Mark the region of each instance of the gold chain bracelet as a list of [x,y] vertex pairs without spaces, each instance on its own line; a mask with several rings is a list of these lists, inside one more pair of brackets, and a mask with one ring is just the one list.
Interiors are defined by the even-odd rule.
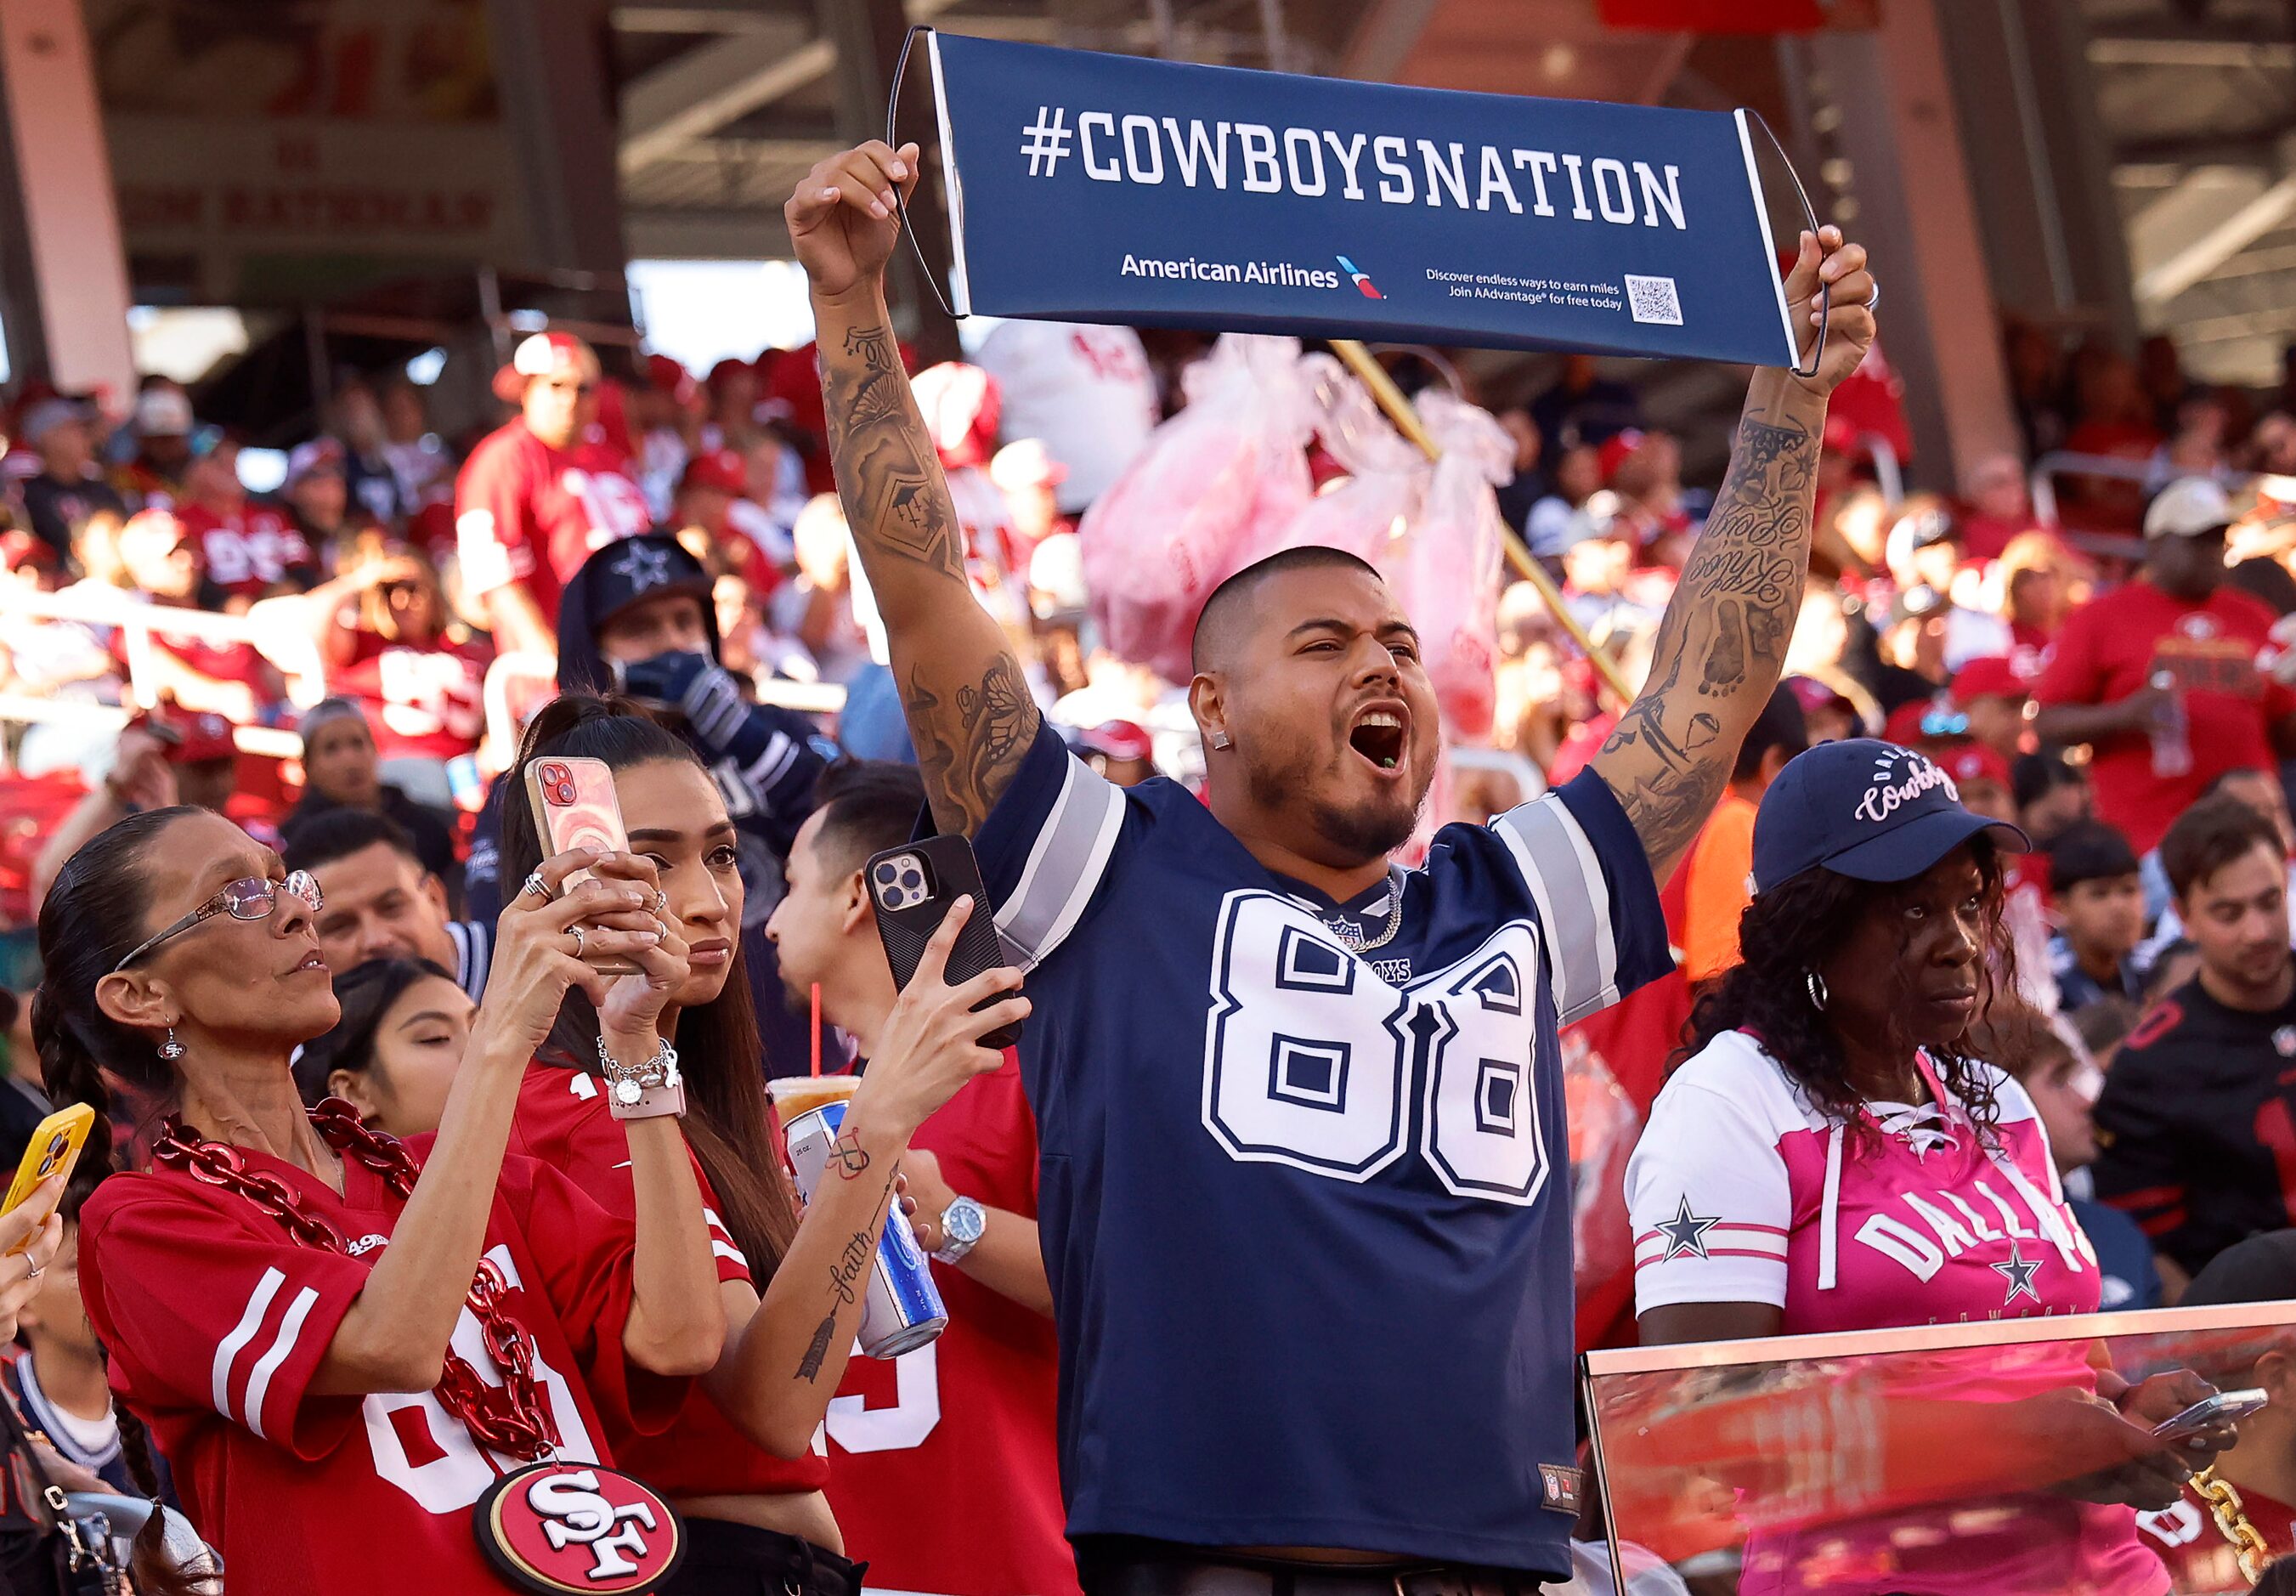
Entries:
[[2243,1577],[2252,1583],[2259,1579],[2273,1558],[2267,1543],[2247,1517],[2240,1493],[2232,1484],[2218,1477],[2213,1466],[2192,1477],[2190,1485],[2208,1505],[2218,1529],[2233,1547]]

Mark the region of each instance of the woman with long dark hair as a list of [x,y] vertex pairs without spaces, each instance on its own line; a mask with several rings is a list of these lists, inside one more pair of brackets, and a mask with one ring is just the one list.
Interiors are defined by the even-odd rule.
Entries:
[[[999,969],[952,987],[937,976],[963,917],[953,912],[898,1004],[847,1114],[832,1160],[799,1225],[783,1178],[741,936],[743,899],[734,826],[718,789],[689,745],[635,705],[571,694],[548,705],[529,728],[519,764],[502,784],[504,881],[519,881],[540,856],[524,771],[537,760],[589,756],[610,767],[630,846],[659,869],[661,915],[690,947],[691,974],[660,1015],[661,1041],[676,1052],[686,1097],[688,1137],[703,1170],[729,1333],[725,1356],[668,1432],[617,1444],[686,1517],[691,1549],[667,1591],[684,1593],[784,1590],[808,1596],[858,1596],[863,1566],[849,1561],[823,1491],[827,1465],[810,1447],[853,1344],[863,1294],[853,1282],[873,1256],[896,1195],[895,1169],[918,1125],[971,1078],[996,1070],[1003,1058],[979,1038],[1027,1014],[1017,970]],[[582,1041],[593,1029],[583,995],[571,993],[521,1094],[516,1145],[570,1174],[611,1209],[629,1202],[629,1181],[617,1166],[603,1088]]]
[[[504,1588],[480,1551],[489,1522],[472,1510],[531,1459],[573,1469],[610,1461],[606,1428],[661,1422],[718,1353],[725,1332],[690,1156],[669,1118],[630,1123],[623,1152],[641,1194],[635,1217],[610,1215],[557,1171],[504,1155],[521,1076],[570,986],[590,994],[600,1019],[590,1045],[628,1069],[655,1056],[654,1019],[685,972],[684,947],[647,909],[657,885],[648,860],[578,850],[540,867],[542,887],[504,914],[492,987],[432,1142],[408,1147],[365,1129],[339,1104],[307,1115],[289,1067],[292,1049],[330,1030],[340,1013],[313,929],[317,887],[219,816],[178,807],[140,813],[101,834],[68,860],[43,908],[34,1027],[49,1096],[98,1111],[79,1170],[98,1184],[82,1210],[81,1287],[121,1400],[158,1431],[193,1522],[224,1553],[234,1596],[379,1588],[464,1593]],[[156,1131],[147,1172],[112,1173],[116,1111]],[[558,1498],[513,1491],[522,1502],[496,1502],[496,1523],[522,1523],[529,1551],[545,1540],[535,1516]],[[137,1582],[147,1593],[177,1587],[151,1548]],[[617,1510],[643,1494],[601,1468],[594,1477]],[[609,979],[582,955],[634,961],[640,973]],[[560,896],[566,876],[586,866],[595,876]]]
[[[1788,763],[1763,798],[1752,840],[1754,894],[1739,924],[1742,957],[1694,1007],[1683,1059],[1659,1096],[1627,1174],[1636,1244],[1637,1319],[1646,1345],[2095,1312],[2102,1280],[2094,1252],[2066,1205],[2039,1116],[2016,1081],[1972,1051],[1965,1038],[1996,1001],[2016,1002],[2009,940],[2002,930],[2003,854],[2025,850],[2021,831],[1963,808],[1949,777],[1919,753],[1859,738],[1814,747]],[[2048,1494],[1992,1495],[1988,1514],[1953,1518],[1946,1506],[1814,1529],[1834,1546],[1831,1556],[1795,1534],[1751,1538],[1741,1592],[2095,1592],[2095,1596],[2152,1596],[2167,1588],[2160,1561],[2138,1542],[2130,1505],[2160,1508],[2228,1436],[2209,1431],[2176,1455],[2145,1432],[2210,1390],[2185,1371],[2129,1385],[2071,1343],[2058,1355],[1944,1354],[1922,1371],[1921,1395],[2005,1404],[2000,1423],[2058,1425],[2070,1472],[2095,1476]]]

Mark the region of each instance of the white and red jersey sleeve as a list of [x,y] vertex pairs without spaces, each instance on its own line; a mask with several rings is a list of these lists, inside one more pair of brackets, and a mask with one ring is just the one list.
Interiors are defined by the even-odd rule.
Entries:
[[1726,1031],[1677,1069],[1654,1102],[1647,1125],[1628,1164],[1626,1188],[1635,1246],[1636,1312],[1682,1303],[1755,1302],[1784,1307],[1788,1295],[1788,1237],[1794,1199],[1780,1138],[1806,1123],[1776,1071],[1746,1036]]
[[92,1198],[83,1217],[85,1251],[102,1256],[100,1284],[88,1309],[110,1351],[114,1388],[144,1412],[204,1409],[308,1462],[324,1456],[351,1433],[361,1414],[357,1398],[314,1398],[308,1390],[338,1326],[366,1283],[369,1269],[351,1257],[296,1245],[275,1222],[250,1209],[244,1217],[158,1184],[138,1187],[111,1181]]
[[[466,461],[456,480],[455,504],[456,543],[463,580],[468,591],[479,597],[515,582],[529,582],[544,568],[532,503],[537,483],[529,444],[537,440],[515,420],[481,440]],[[556,586],[551,582],[545,613],[555,614]]]

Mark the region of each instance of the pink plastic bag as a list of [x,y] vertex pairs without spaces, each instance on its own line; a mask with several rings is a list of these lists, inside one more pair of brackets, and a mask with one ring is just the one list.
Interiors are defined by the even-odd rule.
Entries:
[[1185,684],[1192,674],[1189,654],[1195,619],[1214,586],[1242,564],[1237,550],[1259,544],[1291,521],[1311,495],[1304,448],[1314,422],[1308,380],[1301,374],[1298,339],[1229,333],[1183,378],[1189,405],[1152,435],[1144,451],[1087,512],[1078,530],[1092,614],[1108,647],[1125,659],[1151,665],[1168,680]]
[[1350,473],[1312,499],[1266,541],[1239,549],[1234,570],[1284,548],[1309,546],[1337,547],[1377,565],[1416,514],[1430,473],[1424,455],[1393,429],[1363,386],[1332,357],[1314,354],[1300,362],[1316,408],[1315,434],[1326,450]]
[[1416,514],[1401,540],[1393,540],[1373,559],[1421,636],[1423,657],[1450,739],[1475,743],[1488,736],[1495,720],[1496,652],[1496,612],[1503,532],[1493,489],[1511,472],[1513,443],[1488,414],[1438,390],[1419,394],[1415,405],[1440,451]]

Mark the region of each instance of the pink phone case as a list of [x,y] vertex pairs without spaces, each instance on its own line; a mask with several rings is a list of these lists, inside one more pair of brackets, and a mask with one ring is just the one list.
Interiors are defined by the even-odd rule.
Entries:
[[[529,799],[545,858],[577,848],[592,848],[611,851],[626,851],[628,846],[611,769],[600,760],[578,757],[547,757],[531,761],[525,771]],[[595,968],[610,974],[634,974],[639,967],[627,960],[593,960]],[[587,868],[570,874],[561,889],[567,892],[593,876]]]

